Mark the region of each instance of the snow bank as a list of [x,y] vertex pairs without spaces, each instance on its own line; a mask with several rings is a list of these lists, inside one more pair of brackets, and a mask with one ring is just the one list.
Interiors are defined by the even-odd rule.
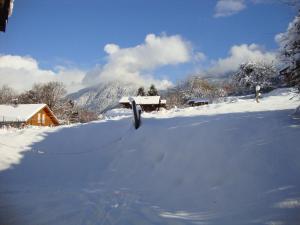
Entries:
[[148,113],[144,113],[142,117],[151,118],[166,118],[182,116],[184,117],[187,116],[212,115],[235,113],[251,112],[270,111],[290,109],[295,109],[298,104],[299,106],[299,97],[295,97],[295,90],[291,88],[284,88],[280,89],[277,89],[269,93],[262,96],[262,99],[260,99],[260,103],[256,103],[255,98],[235,97],[229,97],[225,102],[217,103],[195,107],[190,107],[181,109],[175,108],[168,110],[163,110],[156,112]]
[[[143,118],[164,118],[181,117],[185,117],[205,115],[210,115],[229,114],[234,113],[255,112],[270,111],[291,109],[295,109],[299,105],[300,99],[296,94],[296,90],[292,88],[283,88],[274,90],[269,93],[263,95],[259,103],[256,102],[254,97],[250,96],[230,97],[226,98],[223,102],[215,103],[207,105],[199,106],[195,107],[177,108],[176,107],[169,110],[162,108],[158,111],[150,112],[143,112]],[[109,120],[117,120],[130,117],[132,116],[132,110],[128,109],[121,108],[117,108],[109,111],[105,113],[105,118]]]
[[20,163],[21,160],[25,151],[30,151],[30,150],[34,151],[31,146],[35,143],[44,140],[48,134],[52,132],[56,132],[61,129],[67,127],[73,127],[71,126],[49,127],[38,127],[30,126],[24,129],[10,128],[0,128],[0,147],[1,145],[0,152],[0,171],[7,169],[16,164]]
[[294,115],[296,118],[300,118],[300,104],[296,109],[294,113]]
[[131,117],[133,114],[132,110],[130,109],[120,108],[116,108],[118,109],[113,109],[108,111],[104,114],[104,118],[108,120],[119,120],[125,118]]
[[[0,222],[12,225],[17,224],[30,225],[49,224],[64,225],[104,224],[125,225],[154,224],[158,225],[173,224],[183,225],[202,224],[218,225],[223,224],[237,225],[246,224],[280,224],[297,225],[299,220],[300,180],[300,152],[298,147],[300,143],[300,122],[291,116],[299,101],[295,98],[290,98],[291,93],[287,90],[278,90],[276,96],[266,96],[259,105],[252,100],[240,99],[233,103],[222,103],[205,107],[181,109],[144,114],[142,126],[137,130],[132,127],[130,115],[132,111],[120,110],[113,110],[111,116],[119,119],[92,123],[55,130],[55,132],[36,133],[43,138],[30,145],[32,151],[23,152],[24,156],[21,162],[11,169],[0,172]],[[12,135],[30,137],[34,130],[29,130],[22,133],[4,133],[4,137]]]

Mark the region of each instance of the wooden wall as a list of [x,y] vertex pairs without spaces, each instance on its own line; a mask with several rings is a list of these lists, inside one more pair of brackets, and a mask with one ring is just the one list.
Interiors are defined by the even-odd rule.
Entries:
[[[54,126],[59,125],[55,118],[53,118],[52,113],[46,108],[48,107],[45,107],[42,109],[34,115],[27,121],[26,122],[27,125],[40,126]],[[44,121],[43,118],[43,114],[44,116]],[[39,116],[40,114],[40,118],[39,120]]]

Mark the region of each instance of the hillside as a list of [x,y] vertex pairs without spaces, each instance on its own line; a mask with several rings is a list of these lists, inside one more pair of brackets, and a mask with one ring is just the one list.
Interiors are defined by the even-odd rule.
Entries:
[[119,82],[115,81],[116,82],[103,83],[87,88],[78,91],[67,96],[67,98],[74,100],[79,106],[101,113],[110,109],[116,106],[121,97],[126,96],[135,95],[137,91],[138,87],[136,84]]
[[226,102],[199,107],[149,113],[144,113],[142,126],[137,130],[133,129],[131,113],[127,110],[113,110],[108,112],[105,120],[87,124],[55,128],[31,128],[19,131],[9,130],[0,130],[1,155],[0,163],[0,224],[11,225],[69,224],[75,225],[100,224],[132,225],[149,224],[174,224],[178,225],[189,224],[240,225],[249,224],[282,225],[298,225],[300,220],[300,138],[300,121],[293,114],[300,101],[291,89],[278,89],[265,96],[259,104],[247,97],[231,98]]

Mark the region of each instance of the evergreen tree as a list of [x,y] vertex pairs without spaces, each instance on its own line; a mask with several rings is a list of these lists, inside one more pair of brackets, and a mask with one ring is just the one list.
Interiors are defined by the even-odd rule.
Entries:
[[152,84],[149,89],[148,94],[148,96],[157,96],[158,94],[158,92],[155,86]]
[[137,96],[146,96],[146,94],[144,88],[145,87],[140,87],[139,89],[138,87]]

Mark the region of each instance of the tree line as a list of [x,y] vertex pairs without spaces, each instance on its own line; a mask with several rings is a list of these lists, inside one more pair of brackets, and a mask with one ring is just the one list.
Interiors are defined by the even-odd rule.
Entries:
[[137,91],[137,96],[158,96],[159,94],[159,93],[154,84],[150,84],[152,85],[150,86],[148,91],[146,94],[144,87],[139,87]]
[[31,89],[19,94],[12,88],[6,85],[0,86],[0,104],[37,104],[42,103],[47,104],[54,113],[61,123],[75,123],[79,122],[83,123],[98,119],[97,114],[84,108],[78,106],[71,100],[65,97],[67,92],[63,83],[54,81],[51,82],[34,84]]
[[238,70],[229,75],[225,79],[219,80],[215,80],[201,77],[200,75],[196,75],[190,76],[177,84],[172,88],[167,90],[164,96],[167,99],[168,107],[183,106],[187,103],[188,100],[198,98],[204,98],[210,101],[218,101],[227,96],[236,95],[240,95],[255,94],[255,86],[259,85],[262,92],[268,92],[278,87],[291,86],[291,85],[285,82],[283,78],[279,76],[279,71],[273,63],[259,62],[247,62],[239,66]]

